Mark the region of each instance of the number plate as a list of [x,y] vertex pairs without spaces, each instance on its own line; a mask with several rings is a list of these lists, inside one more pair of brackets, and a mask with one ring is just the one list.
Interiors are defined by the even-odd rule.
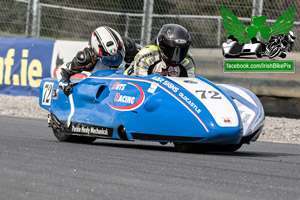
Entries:
[[44,83],[43,92],[42,101],[42,105],[50,105],[51,103],[52,91],[54,83],[52,82],[46,82]]

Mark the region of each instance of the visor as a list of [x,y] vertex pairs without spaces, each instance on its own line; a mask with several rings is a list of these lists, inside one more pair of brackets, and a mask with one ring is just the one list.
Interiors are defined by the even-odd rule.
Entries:
[[178,64],[185,58],[188,52],[189,47],[188,46],[186,47],[173,47],[165,46],[163,50],[163,52],[168,59],[172,62]]
[[122,63],[123,59],[123,56],[119,53],[116,54],[111,56],[100,56],[99,59],[104,65],[113,67],[118,66]]

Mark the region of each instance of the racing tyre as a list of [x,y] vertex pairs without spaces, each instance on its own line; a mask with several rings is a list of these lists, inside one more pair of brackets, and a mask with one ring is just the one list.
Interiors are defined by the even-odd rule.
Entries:
[[281,49],[282,48],[276,47],[275,47],[272,49],[271,50],[269,53],[268,57],[271,59],[275,57],[280,53]]
[[262,58],[262,52],[256,52],[257,59],[258,58]]
[[61,134],[59,129],[54,129],[53,127],[53,132],[55,137],[60,141],[65,142],[70,142],[77,143],[90,144],[92,143],[97,139],[93,137],[88,137],[76,136]]
[[158,142],[162,145],[165,145],[169,142]]
[[285,58],[286,58],[286,54],[284,53],[283,53],[278,57]]

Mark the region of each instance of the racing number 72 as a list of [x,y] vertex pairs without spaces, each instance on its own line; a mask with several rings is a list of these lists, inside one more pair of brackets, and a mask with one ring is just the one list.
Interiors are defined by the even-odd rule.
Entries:
[[[196,90],[196,93],[201,93],[201,99],[207,99],[207,96],[209,96],[209,98],[214,99],[221,99],[220,93],[216,91],[212,91],[200,90]],[[213,95],[208,95],[208,94],[212,94]]]
[[42,104],[45,105],[50,105],[51,97],[52,87],[53,89],[53,83],[45,83],[44,86],[43,91]]

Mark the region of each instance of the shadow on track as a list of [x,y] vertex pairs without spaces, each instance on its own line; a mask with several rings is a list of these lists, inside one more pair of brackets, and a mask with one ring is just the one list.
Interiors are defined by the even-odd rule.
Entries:
[[[212,151],[208,151],[204,152],[202,151],[186,153],[187,154],[211,155],[226,156],[247,157],[253,157],[253,158],[257,157],[264,158],[270,157],[291,156],[300,157],[300,154],[295,154],[270,152],[261,152],[257,151],[257,152],[239,150],[235,152],[228,152]],[[177,150],[172,146],[168,146],[160,145],[162,146],[157,145],[145,144],[138,144],[133,142],[129,144],[128,142],[126,143],[119,143],[103,142],[98,140],[91,145],[98,146],[116,147],[118,148],[137,149],[141,150],[162,151],[167,151],[171,152],[182,153],[182,152],[175,151]]]
[[134,142],[133,141],[130,145],[127,141],[127,143],[117,143],[103,142],[99,142],[99,140],[98,140],[91,145],[100,146],[117,147],[121,148],[136,149],[145,150],[149,150],[154,151],[152,150],[158,151],[162,151],[177,152],[173,146],[166,146],[160,145],[162,146],[156,145],[151,145],[151,142],[149,145],[145,144],[138,144]]

